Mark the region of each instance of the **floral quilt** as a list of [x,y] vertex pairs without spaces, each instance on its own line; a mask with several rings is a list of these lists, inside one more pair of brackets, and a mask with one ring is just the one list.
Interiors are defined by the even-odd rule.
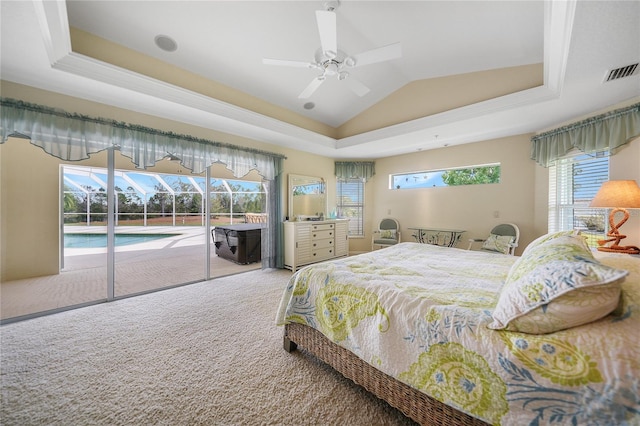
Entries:
[[640,258],[620,255],[599,256],[601,262],[630,272],[623,284],[620,305],[612,314],[592,323],[553,333],[536,335],[488,328],[503,283],[517,257],[413,243],[402,243],[382,250],[305,267],[292,276],[282,298],[276,320],[278,325],[294,322],[309,325],[383,372],[430,395],[438,400],[491,424],[516,425],[640,425]]

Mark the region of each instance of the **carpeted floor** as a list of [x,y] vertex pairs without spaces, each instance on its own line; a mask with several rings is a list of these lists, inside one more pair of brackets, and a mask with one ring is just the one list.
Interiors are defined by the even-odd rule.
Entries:
[[283,270],[258,270],[237,275],[6,325],[0,327],[0,362],[2,399],[0,421],[4,425],[280,425],[411,425],[411,420],[302,351],[287,354],[282,348],[282,329],[273,323],[280,296],[291,273]]

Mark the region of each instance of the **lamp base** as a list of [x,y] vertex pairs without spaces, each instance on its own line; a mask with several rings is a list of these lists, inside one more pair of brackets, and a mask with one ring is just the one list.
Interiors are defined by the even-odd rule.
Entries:
[[[620,234],[619,229],[628,219],[630,216],[627,210],[623,208],[614,208],[609,215],[609,221],[610,229],[607,235],[612,238],[597,241],[598,245],[597,250],[599,251],[616,253],[633,254],[640,254],[640,248],[633,246],[621,246],[619,245],[622,239],[626,238],[626,235]],[[615,215],[618,211],[623,213],[623,217],[616,225],[615,220]],[[612,246],[605,246],[605,243],[613,242]]]
[[640,254],[640,248],[639,248],[635,246],[612,246],[610,247],[597,247],[598,251],[615,253],[628,254]]

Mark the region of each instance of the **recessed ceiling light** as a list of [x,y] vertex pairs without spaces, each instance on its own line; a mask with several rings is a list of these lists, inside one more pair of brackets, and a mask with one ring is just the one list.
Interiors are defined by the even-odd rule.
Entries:
[[314,108],[315,106],[316,105],[312,102],[308,102],[303,105],[304,109],[310,110]]
[[172,52],[177,50],[177,43],[171,37],[164,35],[157,35],[154,40],[155,40],[155,44],[161,49],[168,52]]

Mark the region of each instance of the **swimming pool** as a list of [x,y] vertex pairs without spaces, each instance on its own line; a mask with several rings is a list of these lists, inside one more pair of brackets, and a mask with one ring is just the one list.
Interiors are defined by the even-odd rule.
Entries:
[[[64,234],[64,248],[101,248],[107,246],[107,234],[85,233],[74,233],[72,234]],[[152,241],[177,235],[178,234],[115,234],[115,246],[122,246],[135,244]]]

